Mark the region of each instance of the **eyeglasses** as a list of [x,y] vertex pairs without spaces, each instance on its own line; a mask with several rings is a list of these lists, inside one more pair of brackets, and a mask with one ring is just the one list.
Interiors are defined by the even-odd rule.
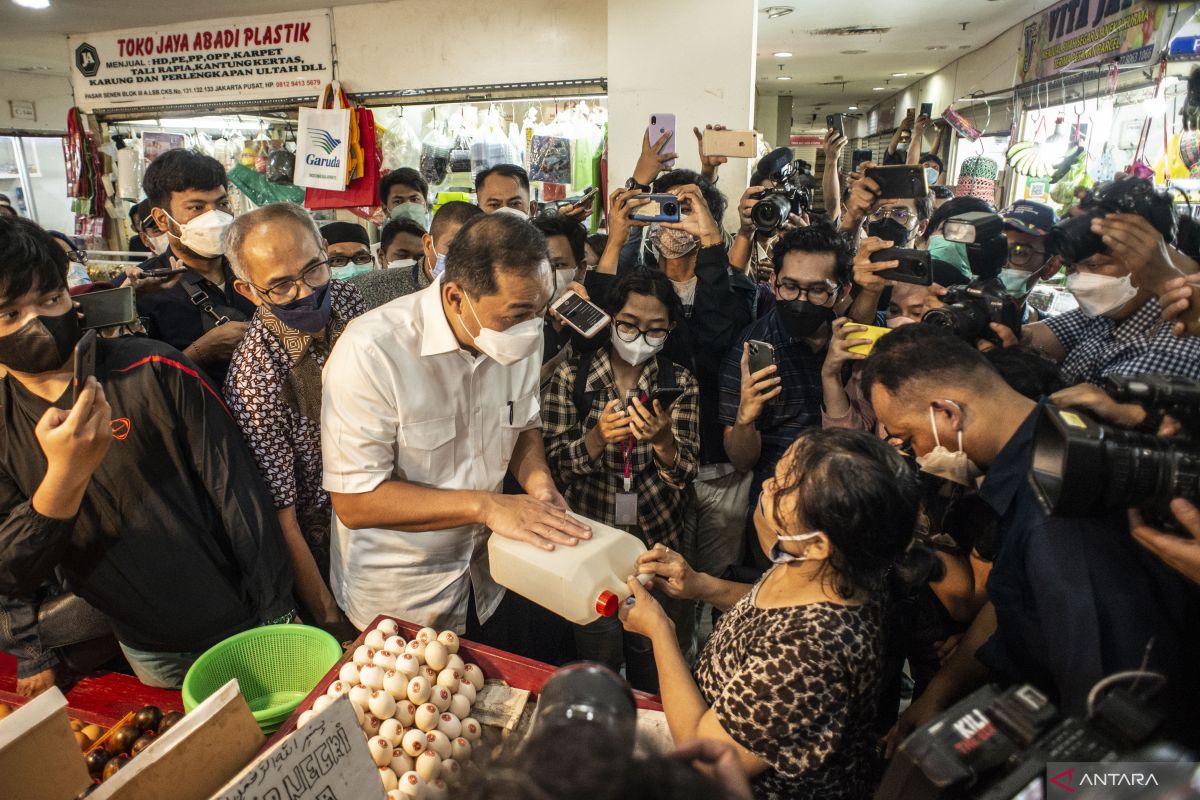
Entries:
[[818,305],[824,305],[836,293],[838,286],[837,282],[827,281],[807,286],[802,286],[790,280],[782,280],[776,284],[776,293],[779,300],[786,302],[795,301],[803,295],[807,300]]
[[253,288],[273,303],[279,305],[291,302],[297,298],[301,281],[310,289],[318,289],[326,285],[330,281],[332,257],[305,268],[297,279],[284,279],[265,289],[252,284]]
[[88,255],[86,251],[81,249],[77,249],[68,251],[68,256],[70,260],[86,265],[88,262]]
[[1029,245],[1021,244],[1018,244],[1008,247],[1008,261],[1014,265],[1022,267],[1027,266],[1039,265],[1045,262],[1048,255],[1045,250],[1035,248]]
[[615,327],[618,337],[628,343],[633,343],[640,337],[644,339],[649,346],[658,346],[665,342],[671,330],[658,328],[643,331],[632,323],[617,321]]
[[373,257],[368,253],[359,253],[353,256],[338,255],[332,256],[328,259],[329,266],[333,268],[339,268],[344,267],[351,263],[360,266],[373,263]]
[[914,218],[914,212],[903,206],[889,208],[885,207],[877,208],[871,213],[870,218],[873,221],[880,221],[886,218],[890,218],[903,225],[907,226],[910,220]]

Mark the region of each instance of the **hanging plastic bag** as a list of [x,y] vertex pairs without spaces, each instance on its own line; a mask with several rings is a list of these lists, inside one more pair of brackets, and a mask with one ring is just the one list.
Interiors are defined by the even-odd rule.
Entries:
[[451,148],[451,142],[441,130],[435,121],[430,123],[429,129],[422,142],[419,172],[430,185],[439,185],[445,181],[449,168],[449,160]]
[[500,127],[499,112],[492,108],[485,117],[483,126],[470,149],[472,175],[477,174],[499,164],[519,164],[518,155]]
[[357,213],[359,208],[372,208],[378,205],[379,158],[376,146],[374,117],[369,109],[360,108],[354,110],[361,139],[363,176],[355,179],[341,191],[335,191],[308,189],[305,198],[305,206],[310,209],[331,209],[352,208]]
[[346,189],[351,157],[351,110],[345,105],[346,95],[335,82],[326,86],[322,108],[300,108],[294,184],[308,188],[339,192]]

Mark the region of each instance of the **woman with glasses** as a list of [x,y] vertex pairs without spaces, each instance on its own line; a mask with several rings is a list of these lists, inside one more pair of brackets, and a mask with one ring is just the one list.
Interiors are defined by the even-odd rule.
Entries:
[[[660,354],[683,312],[669,279],[659,271],[636,269],[619,280],[603,307],[612,319],[608,344],[594,352],[584,352],[561,364],[551,379],[543,399],[543,427],[547,459],[571,508],[581,515],[631,532],[650,546],[660,543],[673,550],[680,549],[689,487],[698,469],[699,437],[698,388],[692,374]],[[575,630],[579,656],[619,669],[624,662],[627,677],[637,689],[658,690],[649,644],[644,638],[624,635],[617,620],[609,617]],[[679,616],[691,612],[690,602],[674,609]]]
[[90,284],[92,282],[87,269],[88,257],[85,249],[78,245],[74,239],[59,231],[49,230],[48,234],[55,239],[60,248],[66,253],[68,261],[68,272],[67,279],[69,288]]

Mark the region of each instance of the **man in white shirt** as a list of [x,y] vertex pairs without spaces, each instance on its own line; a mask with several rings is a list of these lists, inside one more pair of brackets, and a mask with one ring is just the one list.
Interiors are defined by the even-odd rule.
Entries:
[[[379,613],[462,633],[485,624],[499,610],[505,592],[491,580],[486,545],[489,532],[551,549],[590,536],[590,530],[567,517],[567,506],[548,471],[542,443],[538,384],[543,317],[551,294],[551,274],[544,236],[523,219],[501,214],[476,217],[461,228],[448,252],[444,276],[427,288],[389,303],[354,320],[338,341],[323,373],[322,438],[324,481],[335,510],[331,563],[332,592],[352,623],[362,630]],[[527,495],[500,495],[504,475],[510,471]]]

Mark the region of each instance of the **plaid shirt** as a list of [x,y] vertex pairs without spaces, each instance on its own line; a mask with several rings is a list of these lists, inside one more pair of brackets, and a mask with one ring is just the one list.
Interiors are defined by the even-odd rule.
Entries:
[[[581,425],[574,402],[573,392],[579,355],[559,365],[543,397],[542,417],[547,459],[572,509],[582,515],[640,536],[650,546],[659,542],[678,550],[686,500],[685,490],[696,476],[699,458],[699,418],[697,381],[685,368],[675,365],[676,384],[685,392],[670,408],[673,434],[679,455],[677,464],[664,466],[656,461],[651,443],[634,440],[631,457],[632,491],[637,493],[639,530],[615,524],[615,496],[623,490],[624,459],[621,445],[608,445],[599,460],[590,460],[584,440],[586,432],[596,425],[604,406],[618,394],[607,347],[593,353],[585,389],[593,402]],[[637,388],[648,396],[657,387],[658,359],[652,359],[644,366]]]
[[1070,383],[1086,382],[1099,385],[1110,375],[1168,374],[1200,380],[1200,338],[1188,336],[1176,337],[1171,332],[1171,325],[1162,320],[1162,307],[1156,299],[1151,299],[1126,320],[1118,321],[1105,317],[1088,317],[1079,309],[1046,319],[1046,324],[1067,352],[1061,366],[1063,377]]

